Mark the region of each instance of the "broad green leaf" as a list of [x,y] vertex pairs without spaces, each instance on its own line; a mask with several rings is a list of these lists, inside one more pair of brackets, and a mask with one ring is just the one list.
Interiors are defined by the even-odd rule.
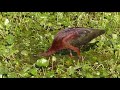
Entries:
[[37,66],[40,67],[47,67],[49,65],[49,61],[43,58],[39,59],[38,59],[36,63]]

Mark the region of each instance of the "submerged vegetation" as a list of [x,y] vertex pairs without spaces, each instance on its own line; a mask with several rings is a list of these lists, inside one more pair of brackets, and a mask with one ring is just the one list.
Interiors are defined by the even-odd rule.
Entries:
[[[39,12],[1,12],[0,15],[0,78],[101,78],[99,77],[108,78],[115,78],[120,77],[120,38],[120,13],[118,12]],[[54,36],[58,31],[68,27],[86,27],[93,28],[102,29],[106,31],[106,33],[94,39],[90,42],[86,48],[81,48],[81,56],[84,56],[84,61],[80,61],[77,57],[76,53],[73,52],[74,56],[73,58],[69,58],[69,51],[65,50],[63,50],[49,57],[38,57],[37,54],[42,53],[47,50],[50,46],[54,38]]]

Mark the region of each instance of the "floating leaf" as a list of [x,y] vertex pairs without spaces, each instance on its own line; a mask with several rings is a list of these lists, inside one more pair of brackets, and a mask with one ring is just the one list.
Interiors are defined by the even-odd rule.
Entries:
[[49,76],[51,78],[55,76],[55,75],[54,71],[50,71],[46,73],[46,75],[49,79]]
[[28,56],[28,52],[26,50],[22,50],[24,51],[21,51],[21,54],[25,56]]
[[112,34],[113,39],[117,39],[117,34]]
[[0,74],[6,74],[8,72],[7,68],[6,68],[2,66],[0,66]]
[[8,73],[7,77],[8,75],[8,78],[16,78],[17,76],[18,75],[14,72],[10,72],[12,73]]
[[120,73],[120,66],[119,64],[116,68],[119,73]]
[[32,70],[31,68],[29,72],[31,72],[29,73],[35,76],[36,74],[37,76],[37,68],[33,68]]
[[47,67],[49,65],[49,61],[43,58],[39,59],[38,59],[36,63],[37,66],[40,67]]
[[75,70],[73,66],[70,66],[67,70],[69,74],[70,75],[74,74]]
[[13,44],[14,42],[14,36],[10,34],[5,37],[7,38],[5,38],[8,44]]
[[6,18],[4,23],[6,26],[9,22],[8,18],[7,20]]

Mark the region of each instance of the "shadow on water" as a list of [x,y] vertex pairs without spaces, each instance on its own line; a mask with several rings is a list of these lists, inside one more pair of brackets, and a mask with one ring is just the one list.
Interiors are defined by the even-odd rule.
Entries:
[[83,52],[91,50],[89,49],[94,49],[98,47],[97,44],[99,41],[94,42],[96,43],[90,43],[81,47],[80,50]]

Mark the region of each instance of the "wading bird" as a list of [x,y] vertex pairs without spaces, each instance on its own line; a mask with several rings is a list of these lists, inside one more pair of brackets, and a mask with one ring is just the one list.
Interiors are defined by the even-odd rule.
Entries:
[[40,55],[45,56],[49,56],[57,52],[58,51],[62,50],[63,49],[68,49],[72,50],[77,53],[77,54],[79,58],[80,52],[80,51],[78,47],[83,46],[81,45],[86,45],[88,43],[93,39],[105,33],[105,30],[103,30],[88,28],[75,27],[73,27],[75,28],[67,28],[58,32],[54,38],[54,39],[50,48],[45,52]]

